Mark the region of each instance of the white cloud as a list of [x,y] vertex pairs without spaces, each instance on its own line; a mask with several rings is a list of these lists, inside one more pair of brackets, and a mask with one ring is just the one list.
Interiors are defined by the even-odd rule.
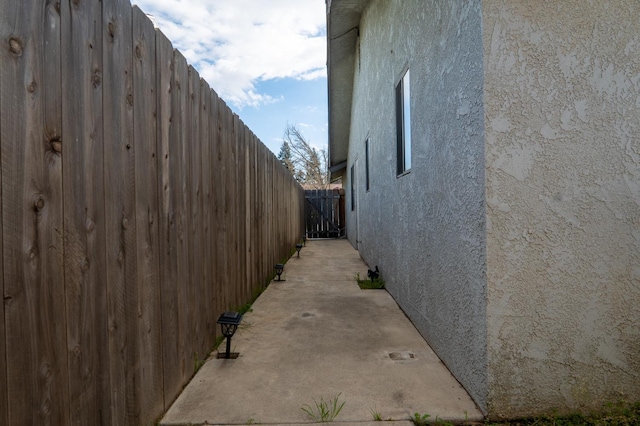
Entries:
[[256,91],[256,83],[260,81],[283,78],[310,80],[326,76],[325,0],[133,0],[144,12],[151,15],[159,28],[183,54],[187,60],[222,98],[239,108],[250,105],[254,106],[280,101]]

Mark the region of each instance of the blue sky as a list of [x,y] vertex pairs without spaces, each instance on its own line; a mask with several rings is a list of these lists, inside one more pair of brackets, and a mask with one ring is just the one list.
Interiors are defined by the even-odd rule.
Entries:
[[294,124],[316,148],[327,148],[327,106],[325,0],[131,0],[150,16],[156,25],[185,56],[187,60],[253,131],[267,147],[277,154],[282,143],[283,134],[287,124]]

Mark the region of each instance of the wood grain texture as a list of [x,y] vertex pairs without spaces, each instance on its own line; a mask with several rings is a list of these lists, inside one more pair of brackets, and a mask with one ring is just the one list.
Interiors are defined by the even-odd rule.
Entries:
[[[220,195],[223,189],[220,185],[220,134],[221,130],[220,111],[221,104],[218,96],[215,91],[211,91],[211,107],[209,120],[211,127],[210,133],[211,151],[210,155],[212,204],[210,213],[211,215],[211,232],[212,254],[211,260],[212,276],[213,320],[216,321],[223,311],[222,292],[220,275],[220,270],[222,266],[221,258],[222,254],[220,251],[221,247],[219,228],[219,224],[223,217],[220,207]],[[214,328],[215,332],[213,338],[216,339],[220,333],[218,325]]]
[[247,128],[247,149],[245,159],[247,166],[246,180],[248,186],[246,202],[247,208],[246,231],[246,241],[248,257],[246,269],[247,281],[250,286],[250,297],[253,298],[260,284],[257,279],[256,273],[257,267],[256,258],[256,247],[255,243],[257,236],[254,230],[256,217],[255,212],[256,207],[255,194],[255,187],[256,183],[255,178],[255,158],[256,150],[255,137],[251,131]]
[[220,305],[223,311],[227,309],[229,301],[228,288],[228,260],[229,254],[227,248],[227,237],[228,213],[226,195],[228,191],[228,182],[226,165],[228,160],[227,152],[229,127],[229,119],[230,111],[223,101],[219,100],[217,107],[218,125],[218,129],[215,148],[217,153],[217,166],[216,170],[217,182],[216,186],[217,212],[217,234],[216,238],[218,245],[217,253],[218,269],[217,267]]
[[232,113],[231,121],[232,135],[229,146],[230,150],[230,156],[229,161],[232,166],[229,171],[231,176],[231,180],[227,196],[229,205],[231,230],[230,236],[232,242],[229,250],[231,255],[230,260],[230,288],[232,291],[232,300],[229,308],[234,309],[241,306],[241,293],[240,268],[241,264],[240,241],[241,239],[239,202],[241,198],[239,187],[240,170],[238,156],[238,147],[240,135],[240,127],[239,118],[236,113]]
[[[2,100],[2,134],[1,138],[4,307],[4,319],[6,346],[6,390],[10,396],[8,424],[60,424],[68,422],[68,377],[66,359],[66,336],[64,310],[62,164],[58,146],[61,128],[60,69],[60,25],[59,14],[51,2],[26,1],[18,8],[3,3],[1,22],[2,47],[0,73]],[[51,52],[45,50],[45,40]]]
[[103,73],[101,3],[89,2],[61,2],[63,50],[62,54],[63,118],[64,135],[62,144],[65,218],[65,276],[70,406],[70,420],[72,424],[107,424],[111,421],[107,322],[106,275],[106,236],[104,212],[104,181],[103,158],[104,152],[102,79]]
[[172,165],[172,178],[176,180],[174,185],[177,189],[176,197],[177,243],[177,276],[174,285],[178,286],[177,302],[178,306],[178,360],[181,377],[181,382],[186,383],[193,373],[193,341],[191,325],[191,315],[192,307],[190,306],[189,291],[191,285],[189,244],[190,230],[190,208],[189,203],[190,193],[188,164],[189,160],[190,123],[188,114],[189,96],[188,65],[183,55],[174,49],[174,81],[172,115],[172,124],[176,124],[171,142],[176,144],[174,155],[175,161]]
[[189,124],[188,129],[190,133],[187,139],[188,156],[189,202],[189,214],[190,218],[188,238],[189,252],[189,273],[190,277],[188,291],[189,325],[191,333],[193,346],[190,358],[190,366],[194,374],[198,361],[203,358],[204,349],[202,325],[200,319],[203,315],[200,311],[200,301],[203,297],[202,282],[202,263],[203,254],[202,250],[201,231],[202,226],[201,219],[202,200],[201,195],[202,186],[201,177],[201,152],[202,148],[200,114],[200,76],[193,67],[189,65],[188,72],[188,86],[189,92],[187,113]]
[[237,253],[237,271],[236,280],[238,292],[236,306],[241,307],[244,301],[249,300],[251,296],[247,289],[246,264],[247,253],[246,246],[246,229],[245,224],[247,211],[246,206],[246,171],[247,165],[245,161],[246,139],[246,133],[244,125],[238,116],[237,121],[236,155],[237,161],[237,189],[235,198],[236,204],[236,220],[237,244],[238,248]]
[[138,339],[138,311],[137,260],[135,188],[135,150],[133,134],[133,95],[132,10],[128,0],[103,2],[103,64],[104,68],[103,119],[105,145],[104,158],[107,281],[109,352],[113,422],[120,424],[140,424],[140,377]]
[[180,133],[179,123],[174,115],[180,108],[173,71],[174,53],[171,43],[160,31],[156,30],[157,116],[157,150],[159,157],[158,183],[159,187],[159,252],[160,274],[161,320],[162,335],[164,407],[165,411],[179,394],[183,383],[179,362],[179,353],[178,290],[180,282],[178,272],[178,232],[177,211],[181,187],[175,171],[178,166],[176,162],[180,159],[178,138]]
[[199,300],[200,317],[203,331],[203,351],[200,356],[204,359],[212,349],[214,344],[216,321],[214,314],[213,284],[212,280],[213,274],[212,262],[214,259],[212,233],[213,226],[212,217],[213,200],[212,188],[211,169],[212,154],[211,149],[212,145],[211,134],[213,127],[213,120],[210,120],[212,99],[211,90],[206,82],[200,79],[200,99],[201,103],[200,114],[202,144],[201,149],[202,213],[202,223],[200,235],[202,251],[202,294]]
[[[4,269],[3,256],[0,256],[0,295],[2,298],[2,303],[0,303],[0,424],[8,424],[9,421],[7,379],[8,375],[6,360],[6,338],[5,315],[5,303],[7,302],[4,283]],[[8,61],[5,58],[8,46],[5,41],[8,37],[3,28],[9,28],[8,23],[5,19],[10,16],[9,12],[10,2],[7,0],[0,0],[0,50],[4,53],[0,53],[0,79],[5,75],[4,66]],[[5,137],[3,130],[3,126],[4,114],[0,114],[0,154],[3,149],[3,141]],[[4,110],[5,102],[3,99],[6,95],[2,92],[7,89],[0,82],[0,110]],[[3,240],[3,228],[0,224],[0,247],[4,247]],[[3,215],[3,205],[0,201],[0,222]],[[2,173],[0,173],[0,188],[2,188]]]
[[[133,7],[133,49],[134,135],[135,157],[137,256],[138,316],[138,328],[140,379],[140,419],[151,419],[164,409],[163,380],[161,311],[159,278],[158,183],[158,161],[156,153],[157,126],[156,77],[155,67],[156,37],[152,23],[138,7]],[[158,391],[148,392],[152,389]]]

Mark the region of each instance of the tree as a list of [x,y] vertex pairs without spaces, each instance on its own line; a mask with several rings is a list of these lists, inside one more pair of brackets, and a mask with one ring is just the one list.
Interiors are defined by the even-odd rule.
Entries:
[[280,149],[280,151],[277,157],[280,161],[283,166],[293,174],[295,173],[295,168],[291,158],[291,149],[287,141],[284,141]]
[[327,187],[329,183],[329,172],[327,166],[327,152],[323,149],[318,150],[311,145],[297,127],[293,125],[287,125],[284,136],[283,144],[280,150],[278,157],[282,163],[293,175],[299,182],[309,188],[316,189],[323,189]]

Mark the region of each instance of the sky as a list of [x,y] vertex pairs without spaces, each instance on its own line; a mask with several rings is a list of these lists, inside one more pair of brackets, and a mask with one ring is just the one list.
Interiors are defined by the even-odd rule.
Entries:
[[325,0],[131,0],[147,14],[201,76],[267,147],[277,155],[281,146],[286,125],[295,125],[315,148],[326,148],[328,136],[327,105]]

